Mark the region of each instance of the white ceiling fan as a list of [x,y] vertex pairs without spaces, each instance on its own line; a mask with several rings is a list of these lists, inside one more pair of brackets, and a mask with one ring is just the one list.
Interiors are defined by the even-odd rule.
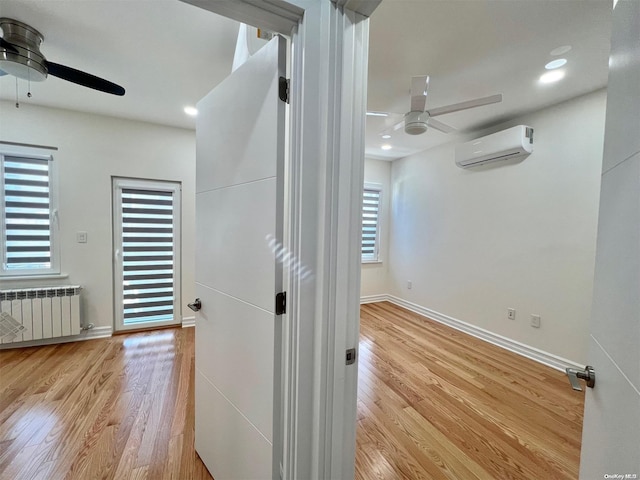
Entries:
[[501,102],[502,100],[502,94],[498,94],[426,110],[426,104],[429,82],[429,75],[412,76],[411,93],[411,100],[410,111],[403,115],[385,112],[369,112],[369,114],[387,116],[404,116],[402,120],[387,128],[380,134],[384,135],[388,135],[404,126],[404,131],[408,134],[413,135],[417,135],[425,133],[429,126],[444,133],[450,133],[456,131],[456,129],[444,123],[434,119],[433,117],[463,110]]

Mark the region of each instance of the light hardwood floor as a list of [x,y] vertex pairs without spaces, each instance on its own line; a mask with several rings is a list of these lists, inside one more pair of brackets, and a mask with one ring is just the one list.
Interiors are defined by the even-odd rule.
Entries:
[[111,338],[50,346],[0,351],[0,478],[9,480],[110,479],[122,480],[163,479],[196,480],[212,478],[194,451],[194,383],[194,328],[164,330],[115,336]]
[[578,475],[584,393],[572,391],[564,374],[442,325],[387,302],[361,306],[361,314],[356,479],[453,479],[458,480],[513,479],[536,480],[577,479]]
[[[517,479],[536,480],[577,478],[582,417],[583,395],[571,390],[564,375],[387,303],[363,305],[360,350],[356,479],[367,479]],[[121,335],[106,339],[52,346],[0,351],[0,478],[9,480],[108,479],[170,479],[189,480],[212,479],[193,448],[194,424],[193,412],[194,328]]]

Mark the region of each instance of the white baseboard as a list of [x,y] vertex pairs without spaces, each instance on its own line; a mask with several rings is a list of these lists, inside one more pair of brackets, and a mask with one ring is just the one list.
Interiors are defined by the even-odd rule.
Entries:
[[195,316],[190,316],[192,317],[183,317],[182,320],[182,328],[191,327],[195,327]]
[[[433,320],[502,348],[520,355],[557,370],[564,372],[567,367],[579,369],[583,369],[584,366],[575,362],[508,338],[460,320],[389,294],[364,297],[361,298],[361,303],[371,303],[374,301],[387,301],[429,318]],[[374,297],[381,300],[369,300]]]
[[[101,338],[107,338],[112,336],[113,332],[113,327],[109,326],[103,326],[101,327],[95,327],[88,330],[84,330],[78,335],[37,340],[0,344],[0,350],[5,349],[30,347],[33,346],[41,346],[73,342]],[[195,317],[183,317],[182,322],[182,327],[195,327]]]
[[69,336],[44,339],[10,343],[0,345],[0,349],[21,348],[25,347],[49,345],[74,342],[100,338],[107,338],[112,336],[113,332],[113,328],[110,326],[105,326],[101,327],[97,327],[89,330],[84,330],[78,335]]
[[389,295],[383,294],[379,295],[377,295],[361,296],[360,301],[361,304],[372,303],[380,302],[389,300]]

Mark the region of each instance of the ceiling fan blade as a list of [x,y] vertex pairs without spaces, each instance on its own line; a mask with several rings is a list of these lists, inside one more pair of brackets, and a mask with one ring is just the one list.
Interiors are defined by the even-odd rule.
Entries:
[[490,96],[476,99],[436,108],[429,110],[429,115],[432,117],[477,107],[502,102],[502,94],[498,94]]
[[378,111],[366,111],[366,116],[379,117],[388,117],[389,115],[389,113],[388,112]]
[[426,99],[429,82],[429,75],[424,75],[422,76],[416,76],[412,77],[411,96],[411,111],[418,111],[422,112],[425,111],[426,105]]
[[47,61],[46,62],[47,69],[49,74],[57,77],[83,86],[114,95],[122,96],[126,93],[124,88],[116,84],[98,77],[76,69],[62,65]]
[[19,52],[15,46],[2,38],[0,38],[0,47],[3,48],[8,51],[15,54],[19,54]]
[[430,118],[429,119],[427,123],[428,123],[429,127],[435,129],[439,131],[447,134],[450,133],[455,132],[458,130],[457,129],[437,120]]
[[[391,135],[398,130],[404,127],[404,119],[403,119],[398,122],[394,124],[390,125],[380,132],[380,135]],[[395,116],[398,114],[389,114]]]

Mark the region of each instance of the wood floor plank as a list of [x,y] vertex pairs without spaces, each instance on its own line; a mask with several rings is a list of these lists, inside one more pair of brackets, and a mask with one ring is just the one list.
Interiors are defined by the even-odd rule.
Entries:
[[174,480],[180,480],[180,454],[183,448],[184,435],[182,434],[171,436],[168,447],[168,453],[164,465],[162,478]]
[[[564,374],[386,302],[361,306],[361,338],[360,343],[356,478],[404,478],[408,465],[423,467],[422,471],[410,471],[414,478],[489,479],[577,479],[578,473],[584,395],[571,390]],[[371,462],[383,456],[386,473],[381,473]]]
[[153,399],[152,395],[143,395],[141,403],[136,411],[136,416],[127,436],[127,441],[123,450],[120,455],[118,464],[114,478],[126,478],[135,467],[138,453],[138,447],[140,444],[146,427],[150,409]]
[[[385,302],[362,306],[357,425],[356,480],[406,480],[577,479],[584,395],[571,390],[563,374]],[[0,478],[15,480],[151,479],[212,480],[194,448],[194,329],[171,329],[122,335],[106,339],[60,345],[0,351]]]
[[0,478],[15,480],[44,479],[48,480],[125,479],[175,479],[212,480],[194,449],[193,418],[194,329],[173,329],[115,336],[111,338],[68,344],[0,351]]

